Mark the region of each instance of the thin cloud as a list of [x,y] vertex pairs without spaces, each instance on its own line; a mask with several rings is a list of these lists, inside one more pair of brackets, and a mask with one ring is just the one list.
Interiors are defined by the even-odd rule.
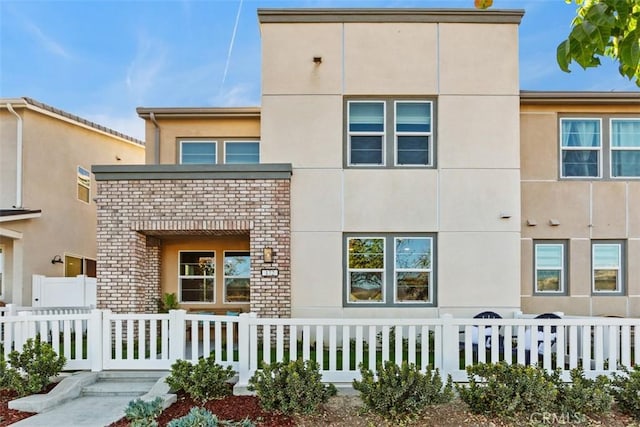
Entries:
[[125,84],[129,93],[137,100],[143,99],[148,92],[156,86],[156,81],[163,71],[165,66],[166,48],[159,42],[142,34],[138,39],[137,49],[135,56],[128,65],[125,80]]
[[46,50],[55,55],[67,59],[71,59],[72,55],[59,43],[51,37],[45,34],[37,25],[32,22],[27,20],[23,20],[25,28],[29,33],[35,37]]
[[254,95],[255,91],[251,85],[241,83],[225,90],[209,100],[209,104],[223,107],[240,106],[253,106],[260,105],[259,97],[257,100]]

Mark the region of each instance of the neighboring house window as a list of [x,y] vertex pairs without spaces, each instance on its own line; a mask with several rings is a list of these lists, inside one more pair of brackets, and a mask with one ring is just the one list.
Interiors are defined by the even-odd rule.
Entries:
[[611,173],[612,177],[620,178],[633,177],[640,177],[640,119],[611,119]]
[[420,234],[398,235],[385,234],[369,236],[347,236],[345,240],[346,253],[345,258],[345,305],[404,305],[408,304],[421,305],[434,305],[434,296],[435,284],[433,267],[434,263],[434,236]]
[[64,267],[65,277],[75,277],[79,275],[84,275],[88,277],[96,277],[96,261],[92,259],[78,256],[69,255],[65,255],[64,262]]
[[578,118],[568,117],[560,118],[560,178],[620,179],[640,178],[640,118],[634,117],[617,117],[604,116],[600,117],[582,117]]
[[601,119],[567,119],[561,119],[561,149],[562,177],[600,177],[601,151],[602,144],[601,133]]
[[259,143],[255,141],[225,141],[225,158],[224,162],[227,164],[256,164],[260,163],[259,152]]
[[434,155],[433,150],[433,102],[425,100],[389,100],[347,100],[347,121],[346,132],[347,146],[346,151],[346,166],[364,167],[432,167]]
[[90,203],[90,197],[91,177],[90,172],[79,165],[77,168],[77,195],[78,199],[86,203]]
[[179,276],[180,298],[180,302],[215,302],[215,251],[179,251]]
[[566,294],[566,265],[567,260],[566,253],[566,243],[558,243],[546,242],[544,243],[534,243],[535,253],[534,257],[535,277],[534,292],[537,294]]
[[231,251],[225,251],[224,256],[224,283],[225,289],[224,294],[226,303],[250,303],[250,256],[249,252]]
[[592,245],[592,287],[594,293],[613,293],[620,294],[623,290],[623,244],[620,242],[594,242]]
[[180,142],[180,164],[216,164],[217,160],[217,143],[214,141],[188,141],[184,140]]

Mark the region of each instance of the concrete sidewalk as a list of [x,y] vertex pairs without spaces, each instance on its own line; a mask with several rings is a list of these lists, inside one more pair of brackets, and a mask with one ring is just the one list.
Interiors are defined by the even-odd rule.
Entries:
[[132,371],[105,371],[103,372],[79,372],[64,379],[48,394],[27,396],[10,402],[8,407],[28,412],[37,412],[37,414],[11,425],[21,427],[39,426],[46,427],[64,426],[69,427],[102,427],[107,426],[123,417],[130,401],[140,398],[146,401],[151,401],[161,396],[165,408],[176,400],[175,394],[170,394],[169,389],[164,380],[169,372],[153,371],[136,372]]

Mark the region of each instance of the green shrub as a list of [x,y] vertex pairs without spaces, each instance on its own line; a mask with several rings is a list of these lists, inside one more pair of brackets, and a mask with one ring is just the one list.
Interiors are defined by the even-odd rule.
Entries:
[[306,414],[315,412],[320,404],[326,402],[328,398],[336,394],[335,386],[331,384],[324,386],[321,381],[321,376],[318,363],[314,361],[307,361],[297,360],[286,363],[278,362],[270,365],[266,363],[261,370],[256,372],[249,381],[249,391],[255,391],[263,408],[268,411],[275,411],[287,414],[301,413]]
[[0,364],[0,387],[12,389],[22,396],[39,392],[45,388],[50,382],[51,377],[58,375],[61,371],[66,362],[65,356],[58,356],[52,348],[50,344],[41,341],[40,337],[37,335],[35,339],[30,338],[25,343],[21,353],[15,350],[9,353],[7,357],[8,361],[3,360]]
[[602,375],[594,379],[588,379],[584,377],[584,373],[582,369],[578,368],[571,371],[571,383],[560,383],[558,392],[557,409],[558,413],[581,414],[602,414],[609,411],[613,402],[613,397],[610,391],[610,382],[608,378]]
[[180,418],[170,421],[167,425],[167,427],[216,427],[220,426],[229,427],[254,427],[255,425],[250,421],[246,419],[240,422],[237,422],[220,420],[209,411],[203,408],[192,408],[188,414]]
[[158,310],[159,313],[167,313],[171,310],[179,309],[179,304],[178,299],[175,293],[164,293],[161,298],[157,300]]
[[409,418],[423,410],[426,406],[450,401],[453,396],[453,389],[450,375],[443,389],[443,383],[437,369],[433,372],[429,368],[423,375],[416,365],[405,362],[400,366],[388,360],[383,366],[378,366],[377,379],[372,371],[361,365],[360,369],[362,377],[360,381],[354,379],[353,384],[354,389],[360,392],[360,396],[366,408],[387,418],[394,420]]
[[131,427],[157,427],[158,425],[156,419],[161,413],[163,409],[163,402],[162,398],[158,397],[155,400],[148,402],[138,399],[129,402],[128,406],[125,410],[125,416],[131,423]]
[[456,384],[456,388],[461,398],[469,407],[472,412],[486,415],[502,417],[512,417],[520,413],[548,412],[553,413],[556,408],[556,399],[558,395],[558,387],[561,382],[557,371],[552,374],[547,373],[544,369],[536,366],[509,365],[504,362],[500,362],[496,364],[479,364],[467,367],[467,373],[469,381],[468,386]]
[[183,360],[179,360],[174,363],[171,368],[171,374],[167,377],[166,381],[170,388],[175,391],[183,390],[193,398],[198,401],[202,402],[227,396],[232,392],[228,382],[236,373],[229,365],[225,368],[215,362],[215,358],[212,355],[207,358],[201,358],[197,364],[193,365],[189,362]]
[[640,420],[640,365],[636,364],[631,372],[625,365],[621,367],[623,374],[614,374],[611,382],[612,388],[612,393],[621,411],[631,416],[636,420]]

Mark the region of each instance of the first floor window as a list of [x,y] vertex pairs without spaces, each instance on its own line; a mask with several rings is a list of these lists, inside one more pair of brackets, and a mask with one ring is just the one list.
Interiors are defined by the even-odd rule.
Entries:
[[217,160],[217,145],[215,141],[194,141],[180,141],[180,164],[216,164]]
[[179,254],[179,275],[180,297],[181,302],[215,302],[215,251],[181,251]]
[[622,262],[623,258],[623,245],[619,242],[594,242],[592,245],[592,284],[594,293],[621,293],[623,284],[623,273],[622,275],[623,266]]
[[88,277],[96,277],[96,261],[93,259],[70,255],[65,255],[64,263],[65,277],[75,277],[79,275],[84,275]]
[[565,271],[566,259],[565,257],[566,247],[564,243],[535,243],[535,292],[542,294],[555,294],[564,293],[566,288],[565,279],[566,276]]
[[250,302],[250,256],[249,252],[231,251],[224,252],[224,273],[225,303],[246,303]]
[[434,237],[430,235],[412,234],[406,235],[390,235],[346,236],[345,304],[350,305],[373,304],[377,305],[424,304],[434,305],[433,257]]
[[82,201],[86,203],[90,203],[90,195],[91,177],[90,172],[86,169],[78,165],[77,170],[77,198]]

